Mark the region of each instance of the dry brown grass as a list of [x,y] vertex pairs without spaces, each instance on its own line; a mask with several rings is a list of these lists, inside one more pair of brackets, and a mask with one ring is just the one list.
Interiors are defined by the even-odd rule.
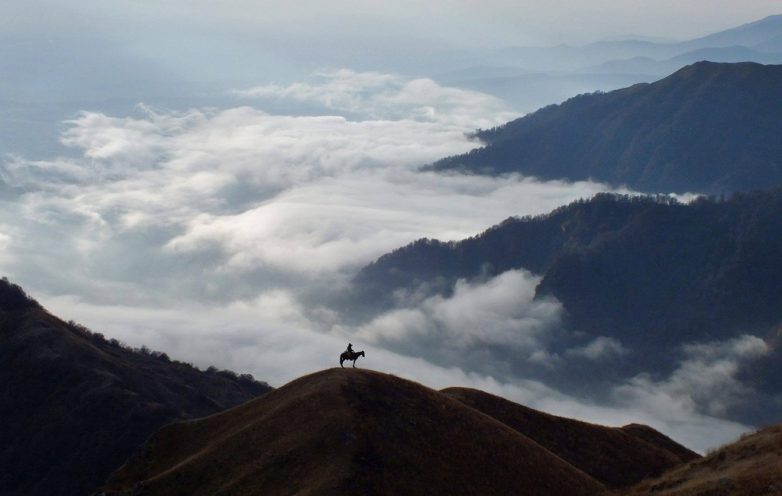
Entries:
[[717,496],[721,495],[740,496],[782,495],[782,424],[764,429],[740,439],[711,453],[700,460],[685,464],[670,471],[657,478],[645,481],[623,493],[627,496],[652,494],[659,495],[694,496]]
[[354,437],[352,426],[355,420],[344,396],[338,393],[348,380],[345,376],[317,374],[302,378],[263,397],[222,413],[194,421],[173,424],[159,431],[142,450],[110,479],[106,490],[124,492],[143,483],[145,495],[181,495],[336,494],[350,466],[350,446]]
[[620,428],[608,427],[543,413],[478,390],[463,388],[449,388],[443,392],[488,415],[495,418],[532,439],[569,463],[590,475],[607,486],[613,488],[631,485],[685,462],[697,459],[698,455],[648,426],[633,424]]
[[165,427],[148,444],[146,448],[114,475],[105,489],[112,494],[129,494],[143,482],[143,495],[320,495],[343,494],[392,495],[486,495],[523,494],[546,495],[596,495],[606,490],[600,483],[517,431],[447,395],[390,375],[362,370],[332,369],[303,377],[263,397],[217,415]]

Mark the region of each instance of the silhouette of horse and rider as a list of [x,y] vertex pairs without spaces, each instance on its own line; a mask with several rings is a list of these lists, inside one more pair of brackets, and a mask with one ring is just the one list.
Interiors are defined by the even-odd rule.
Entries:
[[341,353],[340,358],[340,366],[344,368],[343,364],[345,360],[349,360],[353,362],[353,368],[355,368],[355,364],[356,360],[360,357],[365,357],[365,353],[363,350],[357,352],[353,350],[351,342],[349,343],[347,348],[345,352]]

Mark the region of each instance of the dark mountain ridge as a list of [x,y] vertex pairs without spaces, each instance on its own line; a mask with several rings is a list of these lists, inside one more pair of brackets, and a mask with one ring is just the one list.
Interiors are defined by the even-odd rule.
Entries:
[[172,421],[208,415],[246,401],[270,390],[268,385],[256,381],[249,375],[239,376],[229,371],[202,372],[189,364],[173,361],[165,354],[142,349],[134,350],[74,323],[66,323],[50,314],[18,286],[3,279],[0,283],[0,419],[0,495],[85,495],[92,491],[158,428]]
[[[702,198],[686,205],[667,197],[640,197],[600,194],[589,200],[581,200],[541,216],[509,219],[476,236],[455,243],[423,239],[389,253],[361,270],[354,280],[357,289],[350,295],[374,302],[376,310],[394,306],[396,290],[423,290],[424,294],[448,295],[456,280],[492,277],[512,269],[525,269],[544,276],[538,288],[539,295],[551,295],[559,299],[581,328],[592,330],[622,327],[637,328],[641,319],[645,330],[661,326],[669,331],[657,331],[653,339],[661,339],[660,332],[676,333],[691,326],[689,338],[723,337],[739,330],[771,328],[782,321],[782,266],[782,189],[738,195],[726,200]],[[704,325],[709,334],[692,333]]]
[[[333,494],[438,494],[461,495],[486,494],[595,495],[604,493],[606,488],[638,481],[646,476],[700,457],[655,431],[658,440],[650,442],[648,433],[637,437],[635,428],[609,428],[553,417],[529,409],[528,424],[507,424],[496,414],[528,409],[477,390],[464,396],[461,390],[436,391],[391,375],[359,369],[330,369],[302,377],[259,399],[208,418],[169,425],[157,433],[122,469],[115,473],[104,489],[109,496],[143,486],[144,495]],[[531,437],[537,428],[575,441],[585,432],[592,434],[583,441],[599,457],[615,464],[593,475],[569,462],[571,445]],[[501,410],[473,408],[470,397],[504,404]]]
[[728,64],[701,62],[686,67],[655,83],[643,83],[612,92],[580,95],[561,104],[550,106],[494,129],[480,131],[475,135],[487,145],[463,155],[443,159],[431,165],[431,169],[443,171],[450,170],[486,174],[518,173],[543,179],[598,180],[647,192],[686,192],[721,193],[756,189],[782,184],[782,140],[776,139],[782,130],[782,66],[747,63]]

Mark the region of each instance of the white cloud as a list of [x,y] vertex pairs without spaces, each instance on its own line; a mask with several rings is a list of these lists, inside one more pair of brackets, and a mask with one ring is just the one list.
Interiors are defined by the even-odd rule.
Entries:
[[625,355],[631,352],[616,339],[603,336],[599,336],[584,346],[573,348],[566,350],[565,355],[573,357],[583,357],[595,361],[605,360]]
[[399,78],[393,75],[374,72],[358,72],[347,69],[342,69],[337,71],[323,73],[318,76],[323,81],[319,84],[299,82],[287,85],[271,84],[260,85],[252,88],[241,90],[234,90],[233,93],[239,96],[255,98],[280,98],[304,101],[317,102],[330,109],[355,111],[361,109],[361,103],[365,103],[378,91],[384,91],[390,86],[398,86],[400,82]]
[[320,74],[320,81],[316,83],[296,83],[288,85],[267,84],[233,92],[239,96],[257,98],[288,99],[319,104],[330,110],[345,112],[371,119],[409,119],[425,122],[434,122],[470,130],[495,126],[508,121],[517,116],[506,110],[505,104],[497,98],[479,92],[443,86],[428,78],[407,80],[402,77],[372,72],[359,72],[344,69]]
[[[419,353],[424,356],[440,357],[455,364],[470,354],[482,353],[491,358],[484,348],[498,346],[514,350],[514,360],[527,359],[552,339],[560,323],[562,308],[560,303],[551,299],[535,300],[535,288],[541,279],[524,270],[510,270],[486,281],[469,283],[463,280],[457,282],[450,297],[435,296],[428,298],[415,307],[395,310],[383,314],[352,332],[358,338],[370,343],[401,344],[412,353]],[[413,346],[421,349],[411,350]]]
[[593,183],[538,182],[516,178],[499,179],[482,177],[448,176],[404,170],[346,172],[337,178],[325,177],[292,187],[269,200],[235,214],[193,216],[183,233],[170,241],[165,249],[186,253],[219,245],[227,257],[226,267],[237,271],[257,266],[274,266],[297,272],[322,272],[362,266],[385,252],[419,238],[460,239],[479,232],[513,212],[542,213],[559,205],[601,191],[603,187]]
[[[338,271],[362,265],[388,250],[423,236],[456,239],[473,234],[513,214],[543,213],[569,201],[606,189],[597,183],[538,182],[518,177],[486,178],[416,172],[417,167],[447,155],[464,152],[477,145],[464,136],[474,123],[463,121],[464,115],[497,123],[505,114],[496,101],[484,95],[378,74],[343,71],[324,86],[315,88],[321,96],[333,91],[334,102],[346,99],[342,94],[358,91],[381,115],[387,108],[408,113],[398,118],[351,120],[342,116],[276,116],[251,107],[164,112],[141,106],[139,116],[118,118],[88,111],[69,121],[62,142],[81,153],[81,157],[30,162],[15,156],[4,163],[3,178],[22,195],[23,201],[9,206],[8,218],[34,220],[39,229],[50,229],[56,224],[68,233],[61,242],[77,245],[76,252],[101,259],[107,241],[118,249],[131,238],[137,251],[142,237],[153,242],[145,252],[125,253],[127,259],[139,258],[139,270],[144,260],[159,259],[161,265],[171,264],[172,258],[210,258],[204,270],[225,271],[270,270],[308,274]],[[417,104],[432,99],[442,119],[416,120]]]
[[648,374],[641,374],[616,389],[615,394],[621,402],[642,405],[651,412],[662,413],[667,410],[701,411],[707,415],[721,416],[747,398],[753,392],[737,378],[742,366],[767,354],[772,350],[763,340],[754,336],[744,335],[727,341],[693,344],[684,346],[685,358],[671,375],[664,380],[656,381]]

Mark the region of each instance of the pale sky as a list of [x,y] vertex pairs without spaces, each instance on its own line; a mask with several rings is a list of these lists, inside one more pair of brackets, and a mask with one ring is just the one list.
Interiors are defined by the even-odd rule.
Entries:
[[[460,65],[443,63],[440,55],[514,46],[549,46],[561,44],[585,44],[593,41],[634,36],[668,40],[689,39],[736,26],[782,12],[782,0],[697,0],[693,1],[657,0],[638,1],[600,0],[581,2],[558,0],[450,0],[417,1],[335,0],[263,1],[241,0],[130,0],[62,2],[58,0],[5,0],[0,8],[0,69],[11,81],[0,82],[0,99],[42,101],[49,92],[58,100],[87,99],[77,92],[86,90],[93,100],[121,96],[147,100],[159,94],[178,93],[171,85],[189,85],[179,93],[195,93],[194,84],[211,85],[211,89],[271,82],[287,82],[303,78],[317,70],[346,68],[424,75],[455,69]],[[462,67],[482,64],[480,55]]]
[[91,0],[66,3],[49,0],[5,0],[1,9],[0,28],[5,36],[11,33],[69,33],[75,35],[89,31],[124,37],[186,37],[195,33],[204,35],[230,32],[239,37],[267,36],[271,35],[309,39],[372,39],[379,43],[411,38],[449,45],[479,44],[484,45],[583,43],[608,37],[633,35],[678,39],[692,38],[782,12],[782,3],[778,0],[688,0],[596,0],[575,2],[562,0],[434,0],[426,2],[402,0],[392,2],[371,0],[335,0],[263,1],[241,0],[118,0],[110,2]]

